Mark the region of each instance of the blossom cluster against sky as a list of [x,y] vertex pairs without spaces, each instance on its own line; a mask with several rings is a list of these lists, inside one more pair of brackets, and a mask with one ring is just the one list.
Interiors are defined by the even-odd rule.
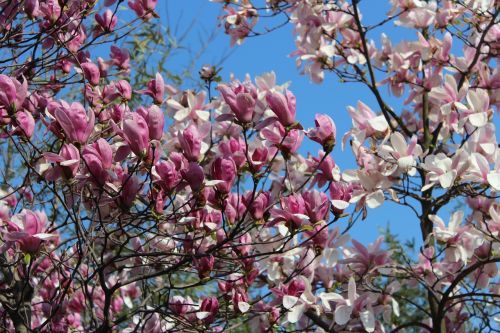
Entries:
[[[221,76],[226,81],[232,73],[238,79],[243,80],[248,73],[252,78],[267,72],[275,71],[278,84],[290,81],[292,89],[297,98],[297,118],[305,128],[314,126],[314,114],[319,113],[326,113],[334,119],[337,127],[337,146],[332,153],[335,160],[342,170],[353,168],[355,165],[348,142],[343,153],[341,147],[342,135],[349,130],[352,125],[346,109],[349,105],[355,106],[359,99],[377,111],[375,100],[366,88],[360,84],[348,83],[340,83],[336,76],[327,73],[322,84],[314,84],[308,76],[299,74],[294,58],[289,56],[294,50],[294,39],[291,25],[286,25],[267,34],[245,40],[242,45],[231,48],[229,44],[229,37],[224,34],[224,28],[220,27],[218,17],[223,14],[220,4],[213,3],[208,0],[167,0],[159,3],[157,10],[163,24],[169,26],[178,36],[188,32],[182,43],[187,49],[180,49],[171,59],[170,68],[188,64],[191,59],[196,58],[194,71],[206,64],[218,64],[222,67]],[[414,238],[420,243],[420,233],[418,221],[408,210],[386,201],[383,208],[369,210],[367,220],[355,225],[351,232],[353,237],[363,242],[370,243],[378,237],[379,229],[385,228],[389,222],[392,231],[404,239]],[[364,14],[364,22],[372,24],[389,12],[389,1],[361,1],[361,9]],[[389,28],[385,27],[374,31],[369,37],[380,43],[380,36],[383,32],[395,42],[403,38],[417,39],[412,35],[404,35],[405,31],[400,29],[390,29],[390,23]],[[303,144],[303,150],[315,154],[320,149],[319,145],[309,142]],[[283,17],[267,21],[265,27],[270,29],[283,22]],[[401,102],[391,98],[388,91],[381,90],[394,105],[402,106]],[[209,40],[205,49],[202,44]]]

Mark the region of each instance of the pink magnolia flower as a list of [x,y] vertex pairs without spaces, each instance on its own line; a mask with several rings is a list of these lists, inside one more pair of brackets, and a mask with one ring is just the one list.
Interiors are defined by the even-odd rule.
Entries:
[[234,162],[231,158],[227,158],[217,157],[213,163],[211,169],[211,175],[213,180],[217,180],[221,181],[215,185],[218,191],[223,193],[227,193],[230,191],[235,179],[237,170]]
[[26,137],[29,138],[33,135],[35,128],[35,121],[31,113],[27,111],[21,111],[16,113],[16,121],[18,125],[15,131],[15,133],[19,133],[18,134]]
[[390,139],[391,145],[384,145],[380,146],[379,151],[380,155],[385,161],[389,163],[388,170],[383,174],[388,175],[393,175],[398,169],[402,172],[408,173],[411,177],[416,174],[416,159],[420,157],[423,153],[422,149],[417,143],[417,136],[413,136],[408,145],[402,133],[396,132],[391,134]]
[[163,78],[161,74],[157,72],[155,78],[155,79],[150,80],[147,85],[147,89],[139,92],[144,93],[149,96],[153,98],[154,102],[154,103],[159,105],[163,103],[163,98],[165,91],[165,84]]
[[95,142],[91,145],[86,146],[83,151],[82,156],[90,173],[95,181],[102,185],[106,182],[109,177],[109,173],[108,173],[112,166],[113,160],[113,152],[111,147],[107,141],[101,138]]
[[323,151],[319,151],[318,156],[308,160],[309,168],[312,170],[317,170],[316,174],[313,181],[313,184],[317,183],[319,187],[322,187],[329,182],[340,179],[340,171],[338,167],[333,159],[330,155],[324,156],[327,154]]
[[94,128],[95,117],[93,111],[91,110],[87,113],[82,105],[78,102],[74,102],[70,105],[64,101],[61,101],[55,110],[54,115],[59,124],[63,129],[67,139],[71,142],[82,144],[86,143]]
[[276,115],[281,124],[286,127],[291,125],[295,122],[296,106],[296,99],[294,95],[290,91],[286,90],[285,95],[279,92],[271,92],[266,95],[266,100],[270,108]]
[[55,166],[48,170],[45,174],[45,178],[50,181],[54,181],[62,177],[65,179],[70,179],[75,177],[78,171],[80,163],[80,154],[77,148],[72,144],[64,144],[61,149],[60,154],[49,153],[51,152],[44,153],[44,157],[47,162],[56,164]]
[[357,241],[353,239],[352,242],[353,247],[349,249],[343,250],[346,257],[341,263],[348,264],[350,268],[359,274],[365,274],[373,269],[390,263],[390,252],[381,248],[383,243],[384,237],[380,236],[375,242],[366,247]]
[[288,154],[292,154],[296,152],[302,143],[303,138],[304,136],[303,131],[295,129],[289,130],[287,134],[287,132],[281,123],[275,121],[274,123],[265,128],[261,130],[261,135],[272,145],[276,147],[282,151]]
[[241,288],[236,288],[238,289],[233,289],[233,296],[231,300],[232,302],[235,306],[235,311],[240,313],[244,313],[248,312],[251,306],[248,302],[249,300],[248,294]]
[[300,194],[293,194],[286,197],[282,197],[280,200],[281,209],[275,208],[271,210],[272,215],[274,216],[272,224],[275,224],[281,222],[285,222],[288,228],[293,229],[297,229],[301,227],[304,223],[304,222],[309,220],[309,218],[306,214],[306,208],[304,200]]
[[435,226],[433,232],[437,240],[447,244],[446,253],[447,259],[453,262],[462,261],[463,263],[467,263],[473,255],[475,250],[481,246],[484,242],[484,238],[472,230],[467,226],[460,226],[465,214],[461,211],[456,211],[451,217],[447,227],[442,219],[436,215],[429,215],[429,219],[433,222]]
[[24,9],[26,13],[30,18],[34,18],[41,15],[40,9],[39,0],[26,0],[24,4]]
[[310,139],[319,143],[322,145],[326,152],[328,152],[332,150],[336,140],[336,127],[333,121],[330,117],[326,115],[316,114],[315,119],[315,123],[316,127],[308,131],[307,135]]
[[236,165],[238,169],[242,167],[246,161],[245,152],[245,143],[242,138],[236,139],[238,138],[229,138],[231,139],[219,142],[219,150],[221,154],[222,154],[224,158],[232,158]]
[[137,113],[129,113],[123,122],[123,130],[122,134],[130,149],[138,156],[144,156],[147,154],[149,146],[149,131],[148,126],[146,122],[142,116]]
[[119,80],[115,82],[114,83],[114,88],[115,86],[117,92],[124,100],[128,101],[131,99],[132,95],[132,89],[129,82],[125,80]]
[[201,91],[195,94],[193,91],[186,91],[182,96],[180,100],[178,101],[172,98],[168,98],[167,103],[168,107],[171,113],[173,113],[173,117],[176,121],[180,122],[186,119],[191,119],[197,122],[207,122],[210,118],[210,113],[206,110],[211,106],[205,104],[206,95],[205,91]]
[[250,162],[252,171],[257,172],[264,166],[268,159],[269,155],[273,154],[269,152],[271,150],[265,147],[258,147],[254,149],[254,150],[251,154],[250,158]]
[[225,28],[225,32],[231,37],[230,44],[232,47],[236,44],[241,44],[245,37],[250,33],[257,22],[255,14],[252,19],[248,19],[245,11],[242,11],[241,14],[235,11],[233,7],[227,6],[226,5],[225,9],[228,13],[226,17]]
[[57,236],[53,234],[45,233],[47,221],[47,217],[44,212],[37,211],[35,212],[24,209],[21,213],[13,216],[10,221],[7,221],[7,231],[5,234],[5,240],[19,243],[21,251],[32,254],[37,253],[42,243],[42,242],[57,237]]
[[215,320],[215,316],[218,314],[219,308],[219,303],[216,297],[207,297],[202,300],[200,305],[199,310],[196,314],[196,317],[206,323],[211,323]]
[[229,106],[231,110],[234,114],[237,120],[242,123],[248,123],[252,121],[253,116],[255,109],[257,97],[257,92],[255,87],[251,84],[240,84],[229,86],[223,84],[219,84],[218,88],[222,95],[224,100]]
[[187,182],[193,191],[195,192],[199,191],[202,187],[204,183],[204,178],[205,178],[203,170],[198,164],[194,162],[190,162],[187,169],[181,171],[181,173],[183,177]]
[[357,294],[356,286],[354,278],[351,277],[348,283],[347,298],[345,298],[341,295],[337,293],[321,293],[319,296],[322,302],[324,308],[328,311],[332,311],[331,303],[335,303],[334,319],[336,324],[341,325],[346,325],[351,319],[353,315],[353,312],[357,312],[364,328],[368,332],[374,332],[375,328],[375,317],[373,311],[368,307],[365,308],[367,301],[366,297],[361,296]]
[[178,139],[182,149],[185,157],[190,161],[196,161],[200,158],[201,154],[201,139],[199,131],[195,125],[191,125],[183,131],[178,133]]
[[306,210],[306,214],[309,218],[309,220],[313,223],[325,220],[330,207],[330,203],[325,193],[314,190],[315,191],[305,192],[302,195],[304,202]]
[[129,0],[128,3],[129,7],[136,13],[136,15],[144,20],[148,20],[153,16],[157,17],[157,15],[154,11],[155,8],[157,4],[158,0]]
[[128,50],[124,48],[120,48],[114,45],[111,46],[111,51],[110,55],[112,64],[123,70],[129,71],[130,67],[130,56]]
[[139,180],[136,176],[130,176],[125,174],[122,181],[122,187],[120,197],[120,201],[122,205],[128,208],[131,207],[137,195],[141,189],[142,185]]
[[194,303],[193,302],[188,295],[187,299],[183,297],[178,295],[174,295],[169,302],[169,307],[175,315],[183,316],[189,312],[192,308]]
[[110,9],[106,9],[106,11],[102,14],[95,13],[95,19],[98,24],[95,29],[96,34],[112,32],[116,26],[117,25],[118,17],[115,15],[113,13]]
[[22,105],[27,96],[27,80],[24,80],[22,84],[17,80],[3,74],[0,74],[0,105],[5,108],[9,108],[13,107],[19,109]]
[[172,191],[179,183],[181,179],[181,175],[178,171],[174,163],[170,160],[166,161],[162,161],[158,162],[155,166],[155,171],[158,175],[160,179],[159,184],[168,192]]
[[[389,126],[386,120],[382,114],[378,116],[366,105],[360,101],[359,101],[357,105],[357,109],[350,106],[347,108],[350,115],[352,119],[353,124],[353,128],[362,132],[367,137],[371,136],[377,133],[383,133],[388,130]],[[364,140],[358,140],[361,142]]]
[[474,90],[470,90],[467,94],[467,100],[470,108],[464,107],[461,108],[463,112],[461,115],[463,120],[462,123],[466,120],[474,127],[481,127],[485,126],[488,122],[491,114],[490,107],[490,101],[489,96],[487,91],[483,89],[478,89]]
[[337,214],[342,214],[344,210],[349,206],[349,202],[352,196],[354,188],[353,184],[345,182],[340,181],[338,182],[332,182],[329,188],[329,191],[334,213]]
[[246,206],[250,205],[249,210],[252,217],[256,220],[261,220],[268,209],[271,203],[271,198],[269,192],[264,192],[260,193],[252,200],[252,192],[248,192],[243,198],[243,201]]
[[195,258],[193,261],[194,267],[197,269],[200,279],[203,279],[209,277],[215,263],[215,258],[211,255],[207,255],[209,256],[203,256],[200,258]]
[[148,126],[149,132],[149,136],[151,140],[161,140],[163,135],[164,123],[165,122],[163,112],[157,105],[153,105],[146,109],[140,106],[137,110],[137,114],[138,112],[145,120]]
[[100,72],[98,66],[91,62],[86,62],[81,64],[81,68],[83,72],[83,74],[85,78],[91,85],[96,86],[99,84],[100,76]]
[[423,168],[428,171],[426,178],[426,184],[421,190],[424,191],[438,183],[439,183],[442,188],[449,188],[455,181],[457,176],[462,175],[465,171],[469,163],[469,155],[463,151],[460,153],[456,153],[453,157],[453,159],[448,157],[443,153],[439,153],[435,155],[428,155],[422,165]]

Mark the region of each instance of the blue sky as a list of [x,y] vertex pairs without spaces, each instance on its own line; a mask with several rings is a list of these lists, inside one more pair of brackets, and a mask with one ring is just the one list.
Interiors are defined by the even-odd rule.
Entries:
[[[161,15],[162,23],[177,28],[179,33],[190,30],[183,44],[192,51],[181,50],[171,60],[172,69],[186,63],[201,47],[200,40],[205,40],[215,31],[215,36],[196,63],[196,70],[206,63],[216,64],[229,54],[222,64],[222,79],[227,81],[231,72],[242,80],[247,72],[253,77],[269,71],[276,73],[278,83],[291,82],[291,89],[297,98],[297,117],[305,128],[313,127],[315,113],[326,113],[333,118],[337,126],[337,142],[341,140],[342,135],[351,128],[351,120],[346,111],[346,106],[356,104],[359,99],[377,111],[375,100],[365,87],[359,84],[341,84],[333,74],[326,74],[324,83],[320,85],[312,83],[309,77],[301,75],[296,67],[294,58],[288,56],[294,49],[294,41],[291,24],[267,35],[246,39],[241,46],[229,47],[229,37],[225,35],[222,28],[217,28],[217,17],[222,14],[221,5],[204,0],[168,0],[160,1],[157,12]],[[390,223],[391,229],[405,239],[414,237],[420,242],[420,231],[419,224],[414,214],[398,205],[385,203],[380,209],[370,210],[366,221],[361,221],[351,230],[351,235],[364,243],[373,242],[378,236],[378,228],[383,227]],[[388,1],[370,1],[361,2],[361,9],[365,16],[365,22],[374,23],[389,10]],[[352,156],[349,148],[343,153],[338,144],[333,153],[333,157],[343,170],[354,167]],[[381,32],[387,33],[394,42],[404,37],[417,38],[413,35],[406,35],[406,31],[392,29],[390,23],[388,28],[377,29],[370,37],[379,42]],[[319,148],[317,144],[304,140],[304,151],[310,151],[315,155]],[[385,86],[381,91],[388,96]],[[267,27],[273,27],[270,21]]]

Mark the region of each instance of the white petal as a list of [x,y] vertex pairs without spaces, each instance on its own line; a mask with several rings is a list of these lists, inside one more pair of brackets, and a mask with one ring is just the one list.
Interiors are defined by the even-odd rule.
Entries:
[[196,312],[196,318],[200,320],[207,318],[210,314],[210,312],[198,311],[200,312]]
[[344,210],[344,209],[348,208],[349,204],[350,203],[342,200],[331,200],[332,205],[336,208],[340,210]]
[[290,309],[297,303],[298,299],[299,298],[291,295],[285,295],[283,298],[283,305],[285,309]]
[[378,190],[378,191],[371,193],[366,197],[366,203],[369,208],[376,208],[380,206],[384,201],[384,195],[382,190]]
[[397,132],[392,134],[391,135],[390,139],[392,147],[399,153],[405,156],[408,149],[408,146],[404,137],[401,133]]
[[250,305],[246,302],[238,302],[238,306],[239,310],[243,313],[247,312],[250,308]]
[[189,114],[190,112],[190,110],[186,108],[184,108],[179,110],[175,113],[174,118],[175,120],[180,121],[184,120]]
[[453,171],[449,171],[442,175],[438,177],[441,187],[446,188],[450,187],[453,183],[456,176],[456,171],[452,170]]
[[325,309],[326,309],[329,311],[331,311],[330,301],[339,302],[344,302],[344,298],[339,294],[335,293],[321,293],[319,296]]
[[42,240],[46,240],[50,239],[58,237],[57,236],[57,235],[45,233],[39,233],[32,236],[34,237]]
[[375,320],[374,316],[372,312],[368,310],[361,312],[360,313],[360,318],[362,323],[364,327],[367,332],[373,332],[375,329]]
[[338,305],[335,311],[334,318],[335,316],[335,322],[339,325],[345,325],[350,319],[352,311],[352,306],[342,305]]
[[60,163],[61,166],[70,166],[76,164],[80,163],[79,162],[79,160],[73,159],[71,160],[67,160]]
[[303,304],[297,304],[287,315],[287,320],[291,323],[297,323],[301,318],[303,314],[305,309],[305,305]]
[[486,125],[487,123],[487,114],[483,112],[481,112],[472,114],[468,117],[469,122],[474,126],[477,127],[482,127]]
[[348,298],[351,304],[353,304],[357,297],[356,292],[356,285],[355,281],[353,277],[352,276],[349,280],[348,285]]
[[388,126],[388,124],[386,120],[383,115],[376,117],[368,120],[369,125],[374,129],[378,131],[383,132],[387,130]]
[[500,191],[500,172],[499,170],[495,170],[488,173],[487,178],[488,182],[496,191]]
[[398,318],[400,315],[400,311],[399,304],[393,297],[392,299],[392,306],[393,312]]

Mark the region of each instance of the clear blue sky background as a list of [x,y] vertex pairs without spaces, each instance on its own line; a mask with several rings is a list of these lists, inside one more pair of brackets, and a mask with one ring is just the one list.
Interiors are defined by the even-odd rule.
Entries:
[[[324,83],[320,85],[312,83],[309,77],[301,75],[296,67],[294,58],[288,56],[294,49],[294,41],[291,24],[267,35],[248,39],[240,46],[229,48],[229,37],[224,34],[222,27],[217,28],[217,17],[222,14],[221,5],[204,0],[160,0],[157,12],[161,15],[161,22],[177,29],[177,35],[189,30],[187,37],[182,44],[190,50],[180,50],[171,60],[169,67],[175,71],[175,67],[184,66],[201,48],[201,41],[205,40],[215,31],[216,35],[196,62],[195,71],[205,64],[218,64],[225,55],[230,54],[222,64],[223,69],[221,73],[223,80],[228,80],[230,73],[234,73],[237,78],[243,79],[247,72],[253,77],[269,71],[275,71],[279,83],[292,81],[291,89],[297,97],[297,116],[305,128],[312,127],[315,113],[325,113],[331,116],[336,123],[338,133],[336,141],[340,142],[342,136],[352,125],[345,106],[356,104],[359,99],[378,111],[374,99],[365,87],[359,84],[340,84],[335,76],[327,73]],[[358,222],[351,232],[352,236],[366,244],[375,240],[379,234],[378,229],[390,223],[391,229],[403,239],[415,238],[419,243],[421,238],[418,221],[410,210],[394,204],[385,203],[382,207],[374,210],[370,209],[367,220]],[[389,9],[388,1],[376,0],[366,0],[361,3],[361,9],[364,14],[364,22],[373,23],[386,14]],[[380,35],[383,31],[395,42],[403,38],[417,39],[413,33],[407,35],[405,30],[393,29],[393,24],[389,22],[389,28],[378,29],[371,36],[380,46]],[[350,148],[343,152],[339,144],[333,152],[333,157],[343,170],[355,167]],[[305,140],[304,150],[316,154],[319,148],[317,144]],[[272,27],[271,21],[266,21],[268,27]],[[388,94],[384,87],[382,91]],[[389,97],[389,101],[396,102]],[[264,28],[261,22],[260,29]]]

